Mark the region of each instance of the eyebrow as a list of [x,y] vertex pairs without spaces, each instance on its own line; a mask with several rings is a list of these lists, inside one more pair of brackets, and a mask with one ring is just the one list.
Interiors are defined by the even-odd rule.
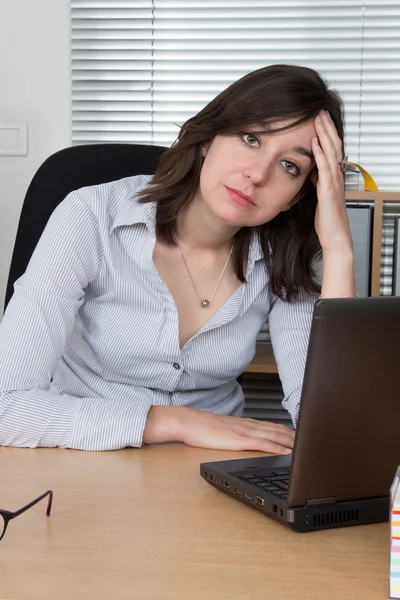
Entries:
[[308,158],[313,162],[314,161],[314,157],[312,153],[308,150],[305,148],[301,146],[297,146],[293,148],[293,151],[307,157]]

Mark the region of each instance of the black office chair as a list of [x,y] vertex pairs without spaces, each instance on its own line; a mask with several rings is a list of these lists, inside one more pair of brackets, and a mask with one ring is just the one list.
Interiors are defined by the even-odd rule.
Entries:
[[34,176],[27,191],[22,208],[11,263],[5,297],[5,309],[13,293],[14,282],[25,272],[31,256],[53,210],[71,191],[86,186],[100,184],[130,176],[141,174],[151,174],[155,172],[160,157],[166,149],[165,147],[128,144],[94,144],[69,147],[53,154],[42,164]]

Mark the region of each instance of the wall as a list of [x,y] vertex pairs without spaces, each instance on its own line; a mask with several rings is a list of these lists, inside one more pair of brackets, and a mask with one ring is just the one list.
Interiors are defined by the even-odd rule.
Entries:
[[70,43],[69,0],[0,0],[0,122],[28,122],[28,157],[0,157],[0,316],[2,311],[9,266],[20,212],[25,193],[36,170],[50,154],[70,144]]

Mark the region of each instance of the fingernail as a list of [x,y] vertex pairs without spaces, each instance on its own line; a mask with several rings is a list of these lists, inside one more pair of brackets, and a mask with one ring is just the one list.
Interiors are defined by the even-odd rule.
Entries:
[[292,453],[292,450],[288,448],[287,447],[284,451],[284,453],[288,454]]

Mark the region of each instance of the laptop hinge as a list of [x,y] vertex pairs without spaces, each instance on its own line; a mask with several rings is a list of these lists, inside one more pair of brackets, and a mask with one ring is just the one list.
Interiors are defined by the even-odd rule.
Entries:
[[306,505],[309,506],[319,506],[332,504],[336,503],[336,497],[328,497],[326,498],[316,498],[307,500]]

